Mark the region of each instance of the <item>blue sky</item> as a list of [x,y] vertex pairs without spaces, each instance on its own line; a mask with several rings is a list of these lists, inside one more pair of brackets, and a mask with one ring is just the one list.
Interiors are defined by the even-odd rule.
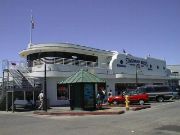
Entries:
[[180,49],[180,0],[0,0],[0,48],[0,60],[6,59],[13,60],[19,60],[21,59],[18,53],[22,50],[26,48],[29,42],[30,20],[30,12],[32,8],[35,24],[35,28],[33,31],[33,43],[62,42],[68,42],[92,47],[107,50],[115,50],[120,52],[124,49],[129,53],[136,56],[143,57],[150,55],[156,58],[165,59],[168,64],[180,64],[180,59],[179,55]]

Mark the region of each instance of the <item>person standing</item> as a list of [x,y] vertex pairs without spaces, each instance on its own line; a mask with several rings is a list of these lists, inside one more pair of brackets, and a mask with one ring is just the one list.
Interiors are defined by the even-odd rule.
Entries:
[[108,93],[108,97],[111,97],[112,95],[112,91],[111,89]]
[[43,109],[43,102],[44,94],[42,90],[39,94],[38,98],[39,98],[40,103],[38,109],[41,110]]
[[97,103],[97,107],[100,108],[102,104],[101,103],[100,92],[98,92],[96,97]]
[[100,96],[102,104],[104,104],[104,102],[106,94],[105,90],[102,88],[100,91]]

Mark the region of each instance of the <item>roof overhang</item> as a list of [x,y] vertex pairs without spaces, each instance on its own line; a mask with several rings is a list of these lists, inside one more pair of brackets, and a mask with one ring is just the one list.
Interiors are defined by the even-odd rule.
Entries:
[[25,50],[22,51],[18,54],[22,57],[26,57],[31,54],[45,52],[73,52],[73,53],[75,52],[80,54],[84,54],[96,56],[102,55],[111,56],[115,53],[113,51],[109,51],[97,49],[89,47],[72,44],[64,43],[48,43],[46,44],[34,44],[30,46],[30,47]]

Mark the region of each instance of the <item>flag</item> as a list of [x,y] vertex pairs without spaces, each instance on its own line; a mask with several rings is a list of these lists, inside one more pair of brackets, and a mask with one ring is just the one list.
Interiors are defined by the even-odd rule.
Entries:
[[34,29],[34,20],[32,15],[31,18],[31,28]]

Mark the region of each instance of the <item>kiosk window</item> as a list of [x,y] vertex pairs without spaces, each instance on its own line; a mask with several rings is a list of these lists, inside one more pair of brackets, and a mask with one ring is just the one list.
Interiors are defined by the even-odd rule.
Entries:
[[68,87],[65,85],[57,85],[57,99],[60,100],[67,100],[68,98],[69,92],[68,91]]

